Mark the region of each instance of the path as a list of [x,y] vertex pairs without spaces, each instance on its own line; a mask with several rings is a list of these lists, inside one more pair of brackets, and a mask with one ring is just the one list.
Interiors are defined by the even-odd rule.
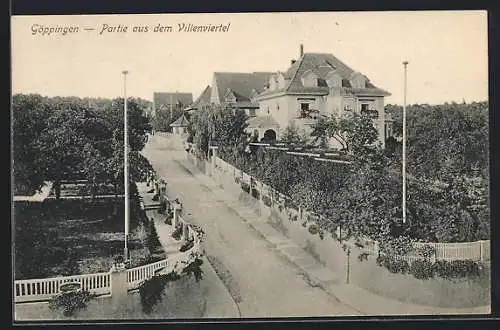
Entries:
[[242,317],[293,317],[351,315],[360,315],[355,310],[344,305],[308,279],[304,272],[276,250],[274,245],[263,239],[257,231],[251,229],[239,216],[229,204],[238,202],[234,199],[230,201],[213,192],[218,189],[214,182],[210,187],[210,182],[200,183],[200,174],[190,170],[185,151],[178,148],[178,144],[164,138],[155,136],[150,139],[143,153],[150,161],[159,174],[167,180],[167,192],[170,197],[181,196],[185,210],[185,218],[189,222],[201,225],[207,234],[205,244],[208,258],[222,279],[234,299],[238,304]]

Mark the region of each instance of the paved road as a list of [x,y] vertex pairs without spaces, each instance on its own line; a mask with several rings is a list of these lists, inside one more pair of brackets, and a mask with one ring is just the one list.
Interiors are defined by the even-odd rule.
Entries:
[[187,167],[186,153],[181,148],[178,142],[154,135],[149,141],[143,153],[162,177],[166,178],[168,183],[167,190],[170,197],[181,196],[188,221],[201,225],[207,233],[205,243],[207,256],[225,284],[238,306],[242,317],[274,317],[356,315],[354,311],[340,303],[321,289],[311,284],[302,276],[300,271],[277,253],[274,248],[251,229],[225,202],[219,198],[206,186],[200,183]]

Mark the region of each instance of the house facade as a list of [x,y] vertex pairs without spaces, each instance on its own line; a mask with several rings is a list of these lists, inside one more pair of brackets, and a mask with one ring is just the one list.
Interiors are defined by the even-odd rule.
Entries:
[[285,128],[292,124],[308,133],[312,132],[312,127],[319,116],[342,115],[349,113],[366,113],[370,115],[379,134],[379,141],[384,145],[386,134],[386,130],[390,123],[386,123],[386,115],[384,109],[384,98],[391,94],[376,86],[363,74],[352,69],[331,54],[325,53],[304,53],[301,44],[299,60],[291,60],[290,67],[284,72],[278,72],[271,76],[265,90],[254,97],[254,102],[258,102],[259,108],[256,114],[259,117],[269,117],[273,119],[268,127],[261,128],[259,137],[263,138],[267,130],[275,130],[266,134],[276,135],[278,139]]
[[274,73],[270,72],[236,73],[234,72],[215,72],[213,76],[210,100],[210,104],[236,109],[244,110],[249,117],[255,117],[259,108],[259,103],[254,100],[255,96],[264,91],[268,83],[270,78]]
[[187,112],[191,114],[198,110],[203,110],[210,107],[211,105],[211,101],[212,89],[209,85],[205,87],[205,88],[200,95],[190,106],[185,109]]

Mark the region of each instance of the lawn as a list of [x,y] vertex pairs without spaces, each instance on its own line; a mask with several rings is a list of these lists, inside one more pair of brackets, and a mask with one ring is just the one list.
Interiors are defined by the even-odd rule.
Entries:
[[[110,271],[114,257],[123,254],[124,240],[124,209],[123,198],[114,199],[80,200],[59,200],[49,199],[41,203],[16,203],[14,210],[15,236],[15,279],[39,278]],[[159,260],[164,257],[164,252],[160,249],[155,251],[151,254],[144,244],[145,227],[143,223],[145,215],[135,202],[131,202],[130,211],[131,216],[130,227],[129,251],[134,262],[133,266],[150,261]]]

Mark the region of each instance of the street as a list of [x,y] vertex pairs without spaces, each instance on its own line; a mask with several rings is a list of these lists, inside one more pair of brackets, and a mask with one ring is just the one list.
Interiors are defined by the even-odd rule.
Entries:
[[[157,136],[151,136],[142,154],[147,157],[159,175],[167,181],[167,192],[170,198],[180,197],[184,206],[184,218],[189,222],[201,225],[206,233],[205,245],[207,258],[210,262],[238,306],[241,317],[291,317],[356,315],[357,313],[339,302],[320,288],[308,282],[299,269],[284,258],[266,241],[252,230],[228,205],[225,200],[215,195],[211,189],[220,189],[214,184],[212,188],[195,179],[198,174],[189,170],[186,154],[180,142],[174,138],[168,138]],[[212,301],[211,297],[205,297],[208,304]],[[235,200],[230,203],[234,207]]]

